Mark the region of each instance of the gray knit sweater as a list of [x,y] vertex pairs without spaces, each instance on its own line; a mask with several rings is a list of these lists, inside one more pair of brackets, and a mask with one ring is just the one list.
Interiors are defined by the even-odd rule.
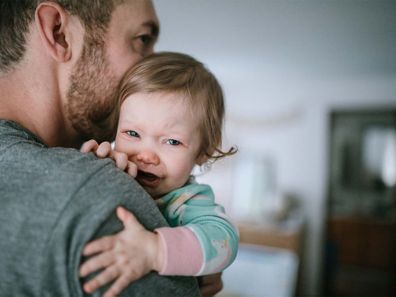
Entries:
[[[165,221],[152,200],[133,179],[116,168],[111,160],[99,160],[92,154],[83,154],[74,149],[56,148],[49,148],[31,133],[12,121],[0,120],[0,296],[84,296],[78,274],[80,264],[83,260],[80,255],[85,244],[92,239],[119,231],[122,227],[115,215],[116,206],[123,205],[132,211],[146,228],[151,230],[157,227],[166,225]],[[193,278],[181,277],[162,277],[155,273],[151,273],[128,287],[121,296],[183,296],[199,296],[197,284]],[[101,295],[98,291],[94,296]]]

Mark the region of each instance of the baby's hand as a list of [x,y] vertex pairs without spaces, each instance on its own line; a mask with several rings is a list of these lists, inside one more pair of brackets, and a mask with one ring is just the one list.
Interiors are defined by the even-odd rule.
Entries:
[[101,238],[86,245],[83,251],[84,256],[96,255],[87,260],[80,268],[80,276],[84,277],[95,271],[104,269],[91,280],[84,284],[84,292],[91,293],[100,287],[114,281],[111,287],[105,292],[104,297],[112,297],[117,295],[132,282],[140,278],[152,270],[160,271],[163,265],[162,244],[158,234],[146,230],[137,220],[132,213],[121,207],[117,207],[117,215],[124,225],[124,230],[115,235]]
[[128,160],[128,156],[124,153],[112,150],[110,142],[103,142],[99,145],[95,140],[91,139],[83,144],[80,150],[81,152],[86,153],[92,152],[96,154],[96,156],[100,158],[104,158],[108,157],[114,160],[118,168],[128,173],[131,177],[136,177],[137,173],[137,168],[136,164]]
[[198,278],[198,282],[200,290],[202,297],[209,297],[214,296],[219,292],[221,291],[223,287],[222,276],[222,272],[221,272],[210,275],[199,276]]

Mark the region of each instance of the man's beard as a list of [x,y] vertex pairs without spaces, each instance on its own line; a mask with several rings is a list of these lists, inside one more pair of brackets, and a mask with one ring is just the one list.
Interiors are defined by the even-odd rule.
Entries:
[[85,42],[81,58],[77,62],[71,76],[71,83],[67,95],[67,101],[65,105],[65,110],[66,116],[78,134],[81,142],[90,139],[94,139],[99,142],[104,141],[110,141],[114,139],[119,112],[119,108],[116,93],[118,81],[111,72],[106,58],[104,46],[102,42],[94,42]]

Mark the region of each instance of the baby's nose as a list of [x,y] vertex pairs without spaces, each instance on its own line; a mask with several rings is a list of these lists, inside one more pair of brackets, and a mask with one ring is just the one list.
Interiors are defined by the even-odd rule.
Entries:
[[160,161],[159,157],[158,156],[155,152],[146,150],[141,152],[136,155],[136,158],[138,162],[142,162],[146,164],[157,165],[159,165]]

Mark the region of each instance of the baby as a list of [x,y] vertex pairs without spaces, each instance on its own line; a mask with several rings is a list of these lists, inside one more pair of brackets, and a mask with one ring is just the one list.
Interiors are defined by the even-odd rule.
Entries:
[[225,214],[223,207],[215,203],[213,192],[209,186],[196,183],[191,175],[194,165],[201,165],[235,153],[234,147],[227,151],[221,149],[224,114],[224,103],[222,90],[215,77],[199,62],[187,55],[167,52],[155,54],[146,58],[126,73],[120,85],[119,99],[121,106],[114,151],[108,143],[98,144],[93,140],[87,142],[81,147],[82,152],[95,152],[98,157],[110,157],[115,160],[118,167],[128,172],[152,196],[170,226],[156,229],[152,233],[140,225],[132,214],[120,206],[117,210],[117,215],[124,225],[124,230],[117,234],[88,243],[83,252],[85,256],[94,255],[81,266],[80,275],[85,276],[100,269],[104,269],[84,286],[84,290],[89,293],[110,282],[114,282],[104,296],[115,296],[131,282],[154,270],[163,275],[188,275],[195,276],[212,274],[223,270],[233,262],[237,252],[239,236],[237,230]]

